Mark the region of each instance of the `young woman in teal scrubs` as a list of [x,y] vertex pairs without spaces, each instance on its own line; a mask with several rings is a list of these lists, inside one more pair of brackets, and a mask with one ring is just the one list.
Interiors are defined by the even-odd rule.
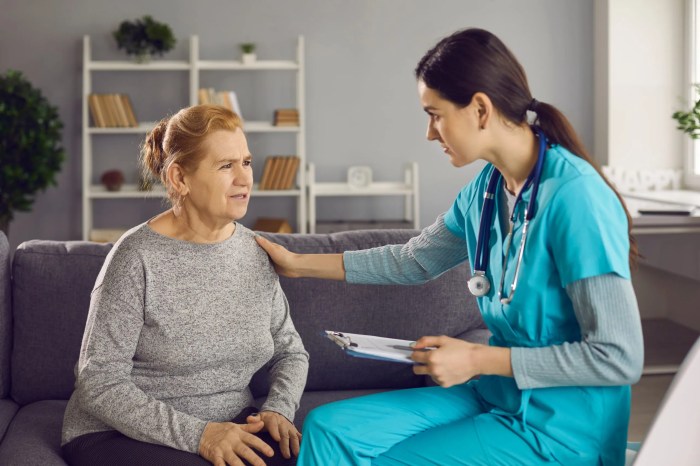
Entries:
[[[354,283],[422,283],[467,260],[474,272],[484,195],[494,170],[502,175],[495,188],[493,215],[485,220],[489,238],[485,255],[489,260],[484,275],[490,283],[490,291],[476,299],[492,335],[488,347],[444,336],[424,336],[415,343],[416,350],[432,345],[437,350],[413,352],[415,374],[429,374],[440,386],[387,392],[328,404],[313,410],[305,420],[299,465],[513,465],[518,464],[623,465],[630,406],[630,385],[640,378],[643,360],[642,334],[636,299],[630,280],[630,266],[637,254],[630,233],[630,218],[621,199],[590,158],[567,120],[554,106],[532,99],[524,70],[506,46],[494,35],[481,29],[467,29],[444,38],[421,59],[416,70],[421,105],[429,116],[427,138],[438,143],[456,168],[482,159],[488,163],[481,173],[461,190],[450,209],[408,243],[334,255],[298,255],[259,237],[281,275],[344,279]],[[541,137],[546,137],[541,173],[516,284],[512,291],[526,213],[536,183],[527,182],[537,165]],[[534,117],[533,128],[528,122],[528,111]]]

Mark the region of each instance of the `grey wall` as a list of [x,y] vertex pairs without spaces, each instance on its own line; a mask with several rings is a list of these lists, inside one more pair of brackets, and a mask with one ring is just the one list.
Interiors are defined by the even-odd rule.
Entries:
[[[465,26],[485,27],[499,35],[520,59],[528,73],[533,93],[538,99],[555,104],[567,114],[589,148],[593,141],[593,0],[285,0],[119,0],[0,0],[0,70],[19,69],[59,108],[65,125],[64,144],[69,157],[58,179],[58,185],[39,195],[31,213],[17,215],[10,229],[11,246],[32,238],[67,240],[80,238],[81,204],[81,85],[82,35],[92,36],[99,59],[118,56],[109,34],[121,20],[148,14],[171,25],[181,43],[167,58],[185,58],[187,37],[199,34],[202,52],[238,58],[237,44],[243,41],[256,41],[260,58],[293,58],[295,38],[301,33],[306,39],[307,85],[307,157],[317,165],[317,177],[324,181],[343,181],[348,165],[371,165],[376,180],[399,180],[404,161],[418,161],[421,175],[421,224],[426,225],[448,207],[461,186],[472,178],[480,166],[454,169],[436,145],[425,141],[426,118],[419,106],[412,70],[420,56],[441,37]],[[319,218],[359,217],[398,218],[401,204],[367,199],[351,201],[325,200],[319,207]],[[169,83],[140,99],[137,109],[152,119],[187,103],[174,98],[169,107],[158,103],[167,92],[186,93],[186,84]],[[106,217],[120,216],[120,204],[104,204]],[[255,210],[247,216],[254,219]]]

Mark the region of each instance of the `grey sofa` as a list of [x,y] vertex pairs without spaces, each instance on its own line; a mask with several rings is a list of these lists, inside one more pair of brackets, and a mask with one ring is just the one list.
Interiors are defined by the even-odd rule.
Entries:
[[[7,239],[0,231],[0,465],[64,465],[59,447],[63,413],[74,384],[73,369],[78,357],[92,287],[111,244],[82,242],[28,241],[17,247],[11,264]],[[489,336],[474,301],[467,293],[468,268],[464,264],[421,286],[368,286],[321,280],[280,278],[289,301],[295,324],[310,354],[310,369],[305,393],[295,421],[300,427],[309,410],[325,402],[392,389],[423,386],[432,382],[428,378],[414,375],[408,365],[353,358],[346,355],[320,334],[325,329],[331,329],[409,339],[414,339],[426,334],[444,334],[484,343]],[[368,230],[342,233],[307,235],[265,235],[296,252],[337,252],[405,242],[418,232],[403,230]],[[262,370],[251,382],[254,395],[263,400],[268,384]]]

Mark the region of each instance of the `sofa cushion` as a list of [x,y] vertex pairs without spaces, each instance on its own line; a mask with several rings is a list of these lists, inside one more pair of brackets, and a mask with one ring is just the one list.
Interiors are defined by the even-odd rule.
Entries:
[[4,233],[0,230],[0,398],[4,398],[8,395],[10,387],[10,354],[12,342],[12,328],[11,305],[10,280],[10,251],[8,241]]
[[16,466],[33,466],[37,465],[48,466],[66,466],[60,452],[60,441],[63,416],[67,402],[60,400],[50,400],[30,404],[23,407],[16,414],[0,446],[0,464]]
[[[310,355],[310,367],[306,390],[336,390],[382,388],[406,388],[424,385],[424,379],[414,375],[409,365],[353,358],[346,355],[322,335],[325,329],[406,339],[416,339],[425,335],[458,335],[475,328],[485,328],[475,301],[468,294],[466,285],[469,275],[467,264],[462,264],[432,281],[422,285],[409,286],[391,285],[354,285],[339,281],[281,278],[281,284],[289,301],[292,317]],[[263,233],[267,238],[296,252],[335,253],[391,244],[402,244],[420,232],[414,230],[364,230],[330,234],[292,235]],[[256,383],[254,393],[259,394],[259,388]]]
[[19,406],[13,401],[9,399],[0,399],[0,441],[2,441],[11,421],[18,410]]
[[69,399],[74,387],[74,366],[77,361],[88,310],[91,291],[97,276],[111,245],[85,242],[62,242],[33,240],[20,245],[14,255],[12,292],[13,300],[14,340],[11,356],[11,397],[21,405],[40,400]]

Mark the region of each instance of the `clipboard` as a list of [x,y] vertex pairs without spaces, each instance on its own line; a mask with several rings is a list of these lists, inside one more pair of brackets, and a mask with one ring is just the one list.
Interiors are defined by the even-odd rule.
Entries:
[[[324,335],[335,343],[349,355],[355,357],[409,364],[418,364],[409,358],[415,350],[409,346],[413,341],[350,333],[326,330]],[[427,351],[434,348],[426,348]]]

